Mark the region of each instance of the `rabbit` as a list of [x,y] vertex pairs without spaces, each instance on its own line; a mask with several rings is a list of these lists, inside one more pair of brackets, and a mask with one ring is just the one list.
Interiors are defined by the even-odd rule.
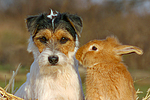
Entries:
[[95,40],[91,41],[79,48],[75,55],[77,60],[85,67],[86,67],[86,99],[89,100],[136,100],[136,91],[134,87],[134,83],[132,78],[126,66],[122,61],[122,55],[128,54],[131,53],[136,53],[142,56],[143,52],[140,48],[133,46],[127,45],[123,45],[119,42],[117,38],[113,36],[110,37],[108,37],[104,40]]

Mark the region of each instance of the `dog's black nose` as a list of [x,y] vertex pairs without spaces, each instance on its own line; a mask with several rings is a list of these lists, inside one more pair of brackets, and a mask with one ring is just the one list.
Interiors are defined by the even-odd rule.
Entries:
[[58,60],[59,60],[58,56],[50,56],[49,55],[48,60],[50,63],[50,64],[54,65],[57,64]]

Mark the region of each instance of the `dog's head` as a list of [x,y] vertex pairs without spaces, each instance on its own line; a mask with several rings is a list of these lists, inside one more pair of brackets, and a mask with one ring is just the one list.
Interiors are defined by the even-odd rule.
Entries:
[[40,15],[31,16],[26,19],[28,31],[29,31],[31,36],[30,38],[30,42],[28,47],[28,51],[31,52],[33,52],[34,56],[35,59],[39,59],[39,65],[42,66],[47,66],[52,67],[62,65],[63,67],[65,63],[70,56],[73,56],[76,50],[76,48],[78,45],[78,38],[82,30],[82,21],[80,17],[79,16],[66,13],[60,13],[56,11],[51,10],[50,13],[50,14],[45,13]]

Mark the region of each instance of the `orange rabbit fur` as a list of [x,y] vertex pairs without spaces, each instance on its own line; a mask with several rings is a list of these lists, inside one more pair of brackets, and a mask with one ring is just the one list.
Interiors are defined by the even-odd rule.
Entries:
[[125,65],[122,61],[122,55],[131,53],[135,53],[134,52],[140,55],[144,53],[143,52],[140,48],[133,46],[127,45],[123,45],[114,37],[107,37],[106,40],[95,40],[91,41],[80,48],[78,50],[76,54],[76,57],[83,66],[87,68],[86,83],[86,99],[89,100],[136,100],[136,92],[134,87],[133,80],[130,74]]

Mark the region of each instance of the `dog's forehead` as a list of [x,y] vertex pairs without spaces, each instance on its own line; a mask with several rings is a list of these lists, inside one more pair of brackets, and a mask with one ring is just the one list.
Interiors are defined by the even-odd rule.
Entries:
[[55,31],[59,29],[63,29],[67,31],[75,38],[76,38],[76,34],[77,34],[74,28],[69,21],[67,17],[67,14],[65,13],[60,13],[56,11],[51,10],[49,14],[42,14],[37,17],[34,24],[35,28],[36,28],[34,33],[33,36],[33,38],[36,34],[37,33],[42,29],[50,29],[54,34],[55,32]]
[[56,11],[54,11],[51,9],[49,14],[47,16],[48,18],[53,19],[54,19],[54,16],[55,18],[58,14],[58,12]]

